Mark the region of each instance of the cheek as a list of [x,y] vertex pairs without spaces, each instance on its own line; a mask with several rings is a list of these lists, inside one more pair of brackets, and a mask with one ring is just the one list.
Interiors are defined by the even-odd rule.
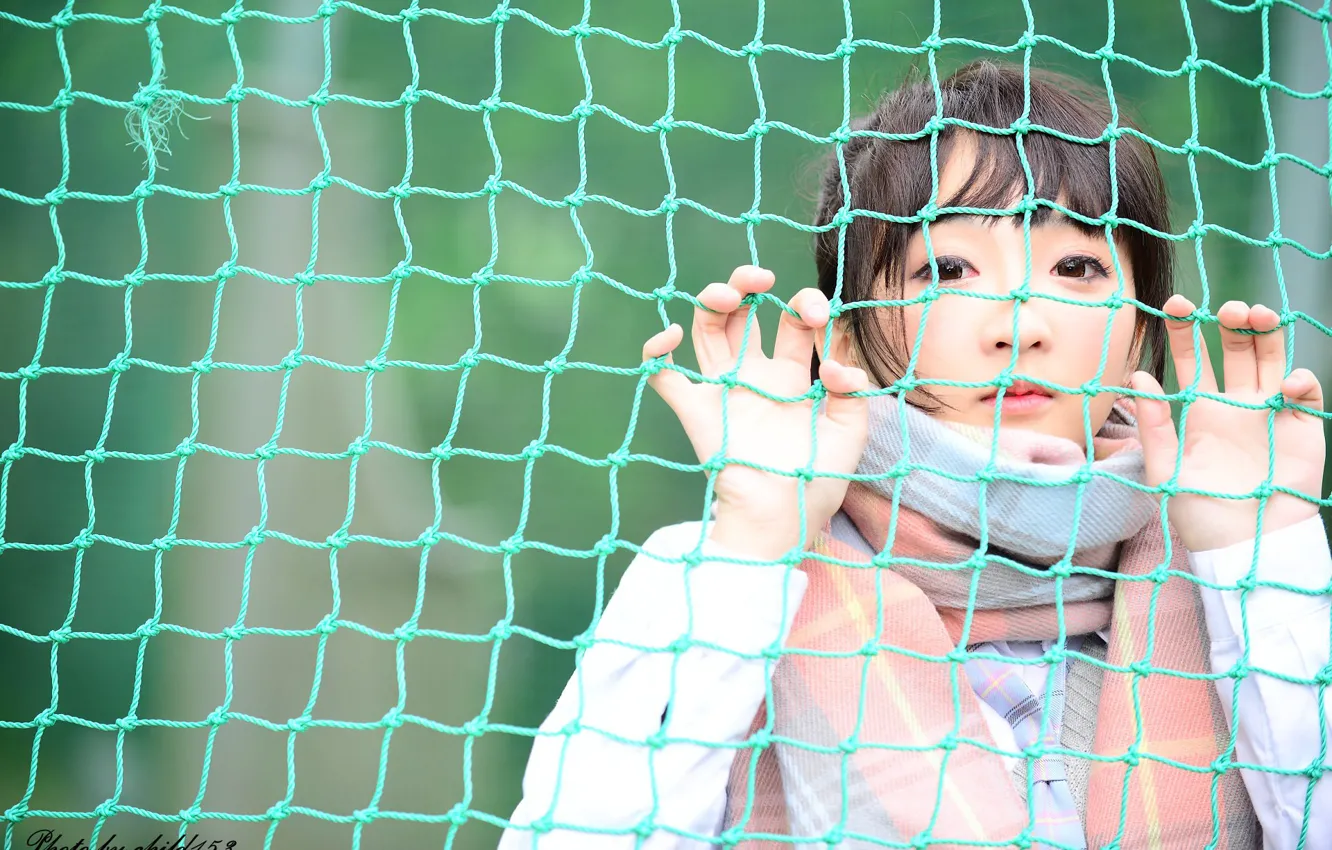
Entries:
[[[918,304],[904,308],[905,344],[904,361],[909,357],[919,335],[920,345],[916,368],[917,375],[945,379],[965,379],[957,375],[967,370],[960,368],[961,360],[960,353],[975,350],[975,318],[967,315],[966,302],[982,303],[974,299],[945,295],[930,304],[928,316],[924,316],[925,304]],[[969,346],[963,347],[968,339],[972,340]],[[923,319],[924,331],[920,333]]]

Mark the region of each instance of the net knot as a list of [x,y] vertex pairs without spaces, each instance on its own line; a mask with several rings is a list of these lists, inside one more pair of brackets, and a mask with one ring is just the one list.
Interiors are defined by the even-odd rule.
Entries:
[[[631,831],[641,837],[646,839],[656,830],[656,826],[650,816],[637,824]],[[654,739],[658,737],[654,735]],[[659,741],[657,746],[660,746]]]
[[680,636],[671,641],[665,648],[673,654],[680,655],[687,651],[693,645],[693,641],[686,636]]
[[596,109],[590,104],[584,101],[579,103],[573,110],[571,114],[575,119],[584,120],[591,117],[596,113]]
[[1313,681],[1322,688],[1332,683],[1332,664],[1325,666],[1314,676]]
[[386,362],[381,354],[376,357],[365,361],[364,366],[365,370],[374,373],[380,373],[384,371],[386,367]]
[[242,543],[248,547],[254,547],[259,545],[265,540],[265,533],[255,526],[248,532],[242,540]]
[[1149,662],[1143,659],[1139,659],[1128,665],[1128,669],[1137,676],[1141,676],[1145,677],[1151,673],[1151,666]]
[[309,185],[311,190],[318,191],[322,191],[328,189],[333,183],[333,178],[327,173],[321,173],[312,179]]
[[444,541],[445,537],[443,533],[438,531],[426,531],[421,534],[416,541],[416,545],[424,547],[432,547],[438,545]]
[[143,285],[146,279],[144,272],[140,270],[136,270],[125,275],[122,279],[122,283],[129,288],[137,288]]
[[73,13],[68,9],[63,9],[51,18],[50,22],[54,27],[62,29],[70,25],[73,21]]
[[400,728],[404,722],[401,711],[396,705],[389,709],[381,720],[382,725],[389,728]]
[[[1265,71],[1254,78],[1253,82],[1256,87],[1265,89],[1272,87],[1272,82],[1269,73]],[[1263,6],[1270,5],[1271,0],[1257,0],[1257,4]]]
[[126,732],[133,731],[138,725],[138,718],[128,716],[115,719],[114,725],[119,729]]
[[401,20],[414,23],[420,19],[421,15],[421,11],[414,7],[410,7],[399,12]]
[[479,716],[470,719],[462,725],[461,729],[468,737],[479,737],[484,734],[488,726],[488,722],[484,716]]
[[1024,50],[1028,50],[1036,47],[1039,43],[1034,33],[1027,31],[1018,39],[1015,45],[1018,49]]
[[502,182],[497,175],[490,175],[485,182],[481,190],[483,194],[494,196],[500,194],[503,188]]
[[24,449],[15,442],[5,449],[0,455],[0,463],[8,464],[18,460],[24,455]]
[[751,210],[743,213],[739,216],[739,220],[746,225],[756,225],[760,224],[762,220],[762,215],[759,213]]
[[418,632],[415,626],[404,626],[406,625],[395,628],[393,633],[395,640],[402,642],[411,642],[417,636]]
[[[1284,397],[1280,392],[1268,398],[1265,402],[1265,406],[1275,411],[1285,410],[1287,406],[1284,400]],[[1259,488],[1265,488],[1270,495],[1271,490],[1270,485],[1264,484]]]
[[325,615],[315,627],[315,632],[323,636],[327,636],[332,634],[338,630],[338,624],[331,614]]
[[303,362],[303,355],[295,352],[289,352],[278,364],[279,368],[285,371],[290,371],[299,367]]
[[1314,762],[1304,768],[1301,772],[1312,780],[1316,781],[1321,778],[1323,774],[1327,769],[1324,765]]
[[228,712],[219,706],[213,709],[205,719],[206,723],[214,728],[224,725],[228,720]]
[[48,286],[64,282],[64,274],[63,270],[57,267],[53,267],[44,274],[41,282],[44,286]]
[[234,9],[228,9],[219,14],[219,20],[228,26],[233,26],[242,19],[241,14]]
[[245,99],[246,95],[245,89],[238,83],[234,83],[228,89],[224,97],[224,101],[231,104],[237,104],[241,102]]
[[360,824],[365,825],[372,823],[375,818],[375,809],[359,809],[354,811],[351,816],[353,820]]
[[62,89],[55,97],[52,104],[54,108],[63,110],[68,108],[73,105],[75,98],[74,94],[69,89]]
[[105,461],[107,454],[106,450],[100,447],[93,447],[84,451],[83,458],[86,462],[99,463]]
[[290,815],[290,809],[285,801],[279,801],[267,809],[265,816],[270,820],[275,821],[281,821]]
[[934,222],[938,217],[938,206],[931,201],[927,203],[917,211],[917,217],[923,222]]
[[855,53],[856,48],[854,43],[851,39],[844,37],[839,43],[832,55],[836,58],[843,59],[849,57]]
[[92,547],[95,542],[90,529],[84,528],[79,533],[72,542],[73,547],[80,550],[86,550]]
[[543,456],[548,447],[539,440],[533,440],[524,448],[520,455],[524,460],[533,460],[538,459]]
[[677,26],[672,26],[663,36],[661,43],[665,45],[677,45],[684,40],[684,35]]
[[932,34],[922,42],[922,47],[931,52],[935,52],[943,48],[943,39],[936,34]]
[[767,135],[770,129],[770,124],[765,120],[761,118],[755,120],[746,133],[746,137],[755,137]]
[[403,200],[409,198],[411,194],[411,189],[409,185],[398,184],[390,187],[386,191],[387,195],[397,200]]
[[578,208],[582,206],[586,199],[586,195],[580,188],[574,192],[567,195],[563,198],[562,202],[565,206],[573,208]]
[[71,639],[72,630],[66,626],[62,626],[60,629],[51,630],[48,634],[49,640],[59,645],[66,643]]
[[348,536],[345,531],[340,530],[328,536],[325,541],[325,545],[330,548],[336,550],[340,550],[346,548],[349,543]]
[[479,106],[483,112],[490,114],[499,110],[500,106],[500,100],[493,95],[479,102]]
[[842,208],[834,215],[830,221],[831,226],[835,228],[839,228],[851,225],[856,218],[850,209]]
[[152,620],[149,620],[142,624],[136,629],[135,634],[136,638],[141,639],[156,637],[160,634],[163,628],[161,624]]
[[151,543],[152,548],[163,552],[167,552],[171,550],[177,542],[177,538],[173,534],[169,534],[163,537],[155,538]]
[[522,550],[523,546],[522,538],[515,535],[505,539],[498,544],[498,548],[507,555],[513,555]]
[[16,373],[20,379],[31,381],[37,379],[41,374],[40,368],[30,364],[23,366],[16,370]]
[[761,39],[756,38],[741,48],[740,52],[744,55],[751,58],[759,56],[764,52],[764,45]]
[[671,118],[667,116],[663,116],[655,120],[651,126],[652,129],[660,133],[668,133],[676,127],[676,122]]
[[466,369],[471,369],[478,365],[481,361],[481,356],[479,352],[473,350],[469,350],[457,361]]
[[430,448],[430,455],[434,458],[444,461],[450,460],[453,456],[455,452],[452,448],[444,444],[440,444]]
[[[1072,565],[1065,559],[1062,559],[1050,567],[1048,571],[1053,575],[1060,578],[1069,578],[1073,573]],[[1065,654],[1063,650],[1058,650],[1058,659],[1062,660]]]
[[922,132],[928,135],[934,135],[944,131],[947,125],[943,119],[937,116],[933,116],[922,126]]
[[1118,56],[1112,48],[1104,45],[1095,51],[1092,55],[1103,62],[1110,62],[1115,60]]
[[235,197],[239,192],[239,186],[233,181],[219,186],[219,194],[225,197]]
[[622,449],[607,455],[606,458],[607,463],[619,469],[625,468],[629,464],[629,459],[626,453]]
[[25,804],[20,802],[3,813],[0,817],[1,820],[11,823],[20,823],[27,815],[28,810]]
[[184,822],[188,824],[193,824],[201,820],[202,811],[196,806],[192,806],[186,809],[183,809],[178,812],[178,817]]
[[34,719],[34,724],[43,728],[48,728],[52,726],[57,722],[54,709],[51,707],[46,707]]
[[852,137],[849,128],[844,127],[840,127],[829,133],[829,140],[837,144],[842,145],[849,143]]
[[221,633],[227,640],[236,641],[243,639],[245,635],[244,629],[233,624],[227,626],[222,629]]
[[946,654],[945,658],[948,662],[961,665],[966,663],[972,657],[966,649],[955,647]]
[[44,196],[44,200],[47,205],[54,206],[59,206],[65,200],[67,193],[65,189],[60,185],[51,190]]
[[1136,745],[1131,745],[1126,752],[1122,759],[1125,764],[1130,767],[1137,767],[1140,761],[1140,757],[1136,749]]
[[337,12],[337,7],[336,3],[324,0],[318,8],[316,14],[318,17],[325,18],[333,16]]
[[266,444],[256,448],[253,454],[258,459],[267,461],[275,458],[278,453],[277,447],[271,444]]
[[497,642],[507,640],[513,636],[513,631],[511,623],[504,620],[500,620],[490,629],[487,635],[487,639],[492,642]]
[[851,737],[838,742],[838,750],[844,753],[854,753],[859,749],[857,744]]
[[92,815],[98,819],[109,819],[119,812],[119,806],[110,800],[105,800],[98,804],[92,811]]
[[228,260],[221,265],[216,271],[214,276],[216,277],[219,283],[223,283],[238,274],[238,269],[234,261]]
[[592,34],[592,29],[586,24],[579,22],[568,28],[568,33],[578,39],[586,38]]
[[490,22],[495,23],[502,24],[508,21],[512,15],[512,11],[506,5],[496,8],[489,18]]

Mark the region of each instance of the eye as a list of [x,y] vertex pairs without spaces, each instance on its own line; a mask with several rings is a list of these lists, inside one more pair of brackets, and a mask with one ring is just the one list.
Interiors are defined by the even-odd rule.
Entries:
[[[941,282],[960,280],[968,276],[970,272],[975,272],[974,267],[964,259],[954,256],[943,256],[935,258],[938,269],[938,277]],[[916,279],[927,281],[932,279],[931,266],[927,263],[912,276]]]
[[1075,255],[1061,259],[1054,267],[1052,271],[1056,276],[1073,278],[1092,279],[1108,277],[1108,272],[1104,265],[1097,258],[1086,255]]

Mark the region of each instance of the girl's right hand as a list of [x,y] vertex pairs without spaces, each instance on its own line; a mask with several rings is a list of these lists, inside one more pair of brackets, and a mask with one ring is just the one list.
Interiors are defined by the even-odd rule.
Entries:
[[[721,383],[695,383],[678,371],[662,368],[648,381],[679,418],[701,462],[710,461],[720,450],[726,433],[726,457],[789,472],[809,465],[816,473],[805,489],[807,546],[840,507],[848,487],[847,479],[825,477],[819,473],[853,473],[867,444],[868,400],[844,395],[869,388],[866,372],[823,358],[818,374],[828,393],[816,417],[810,401],[776,402],[738,386],[729,390]],[[763,353],[758,322],[753,323],[745,350],[740,350],[749,308],[739,306],[744,295],[768,291],[775,281],[772,272],[753,266],[739,266],[726,284],[712,283],[697,298],[707,309],[694,309],[693,343],[701,375],[714,379],[739,366],[736,378],[773,395],[788,398],[805,394],[811,387],[811,355],[831,315],[828,300],[817,288],[801,289],[788,304],[800,317],[782,312],[771,358]],[[757,558],[777,559],[799,544],[799,477],[768,472],[728,462],[714,486],[719,508],[709,537],[732,551]],[[644,343],[643,360],[670,354],[682,340],[682,327],[673,324]],[[811,459],[811,430],[817,432],[817,451]],[[725,432],[722,415],[723,394],[728,392]]]

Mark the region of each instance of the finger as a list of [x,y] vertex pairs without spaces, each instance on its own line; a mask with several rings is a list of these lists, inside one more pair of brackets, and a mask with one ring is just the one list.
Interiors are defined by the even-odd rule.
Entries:
[[737,308],[741,296],[734,288],[722,283],[712,283],[703,289],[697,297],[702,306],[695,308],[691,333],[700,373],[709,376],[715,376],[730,369],[734,364],[735,358],[727,338],[727,321],[731,312]]
[[1195,309],[1193,304],[1182,295],[1175,294],[1165,304],[1163,309],[1167,315],[1166,324],[1167,336],[1178,381],[1181,388],[1191,386],[1197,376],[1199,390],[1214,393],[1218,390],[1205,340],[1199,332],[1195,346],[1194,334],[1196,323],[1187,317]]
[[1225,392],[1255,393],[1258,389],[1258,377],[1255,357],[1254,336],[1237,332],[1250,329],[1250,307],[1243,302],[1231,300],[1222,305],[1217,314],[1220,326],[1220,336],[1223,353],[1223,368]]
[[[1313,372],[1304,368],[1294,369],[1281,384],[1281,391],[1286,401],[1317,411],[1322,411],[1324,403],[1323,394],[1319,380]],[[1317,420],[1322,418],[1302,411],[1291,411],[1296,418]]]
[[828,392],[824,404],[824,415],[830,420],[851,430],[853,435],[862,436],[862,429],[868,429],[868,399],[864,397],[847,397],[846,393],[861,392],[869,389],[868,375],[861,369],[847,366],[832,360],[822,360],[819,369],[819,376]]
[[1138,430],[1144,458],[1146,485],[1155,487],[1170,479],[1174,474],[1178,449],[1178,438],[1168,402],[1161,397],[1165,394],[1159,382],[1147,372],[1137,371],[1130,378],[1130,387],[1138,392],[1158,396],[1154,398],[1144,396],[1135,398],[1135,406]]
[[1285,333],[1281,326],[1281,317],[1274,311],[1262,305],[1255,305],[1250,312],[1250,325],[1255,331],[1265,332],[1253,337],[1254,342],[1258,388],[1264,395],[1273,395],[1280,391],[1286,367]]
[[[775,282],[775,276],[771,271],[752,265],[741,265],[732,272],[727,285],[739,293],[742,298],[748,294],[768,291]],[[734,311],[727,319],[727,334],[731,352],[738,358],[741,350],[741,345],[749,319],[750,307],[742,306]],[[749,329],[749,337],[745,347],[749,353],[762,352],[761,328],[756,320]]]
[[773,359],[787,360],[802,367],[805,371],[809,370],[816,341],[816,329],[825,327],[831,314],[827,299],[821,291],[815,288],[806,288],[798,292],[789,302],[789,307],[799,315],[794,316],[784,311],[780,316],[774,344]]
[[[683,374],[672,369],[662,368],[648,377],[648,383],[672,409],[678,411],[677,405],[682,404],[689,389],[693,387],[693,383]],[[671,353],[681,342],[683,335],[681,325],[674,324],[650,338],[643,346],[642,359],[646,361],[659,357],[665,357],[665,364],[670,365],[674,363]]]

